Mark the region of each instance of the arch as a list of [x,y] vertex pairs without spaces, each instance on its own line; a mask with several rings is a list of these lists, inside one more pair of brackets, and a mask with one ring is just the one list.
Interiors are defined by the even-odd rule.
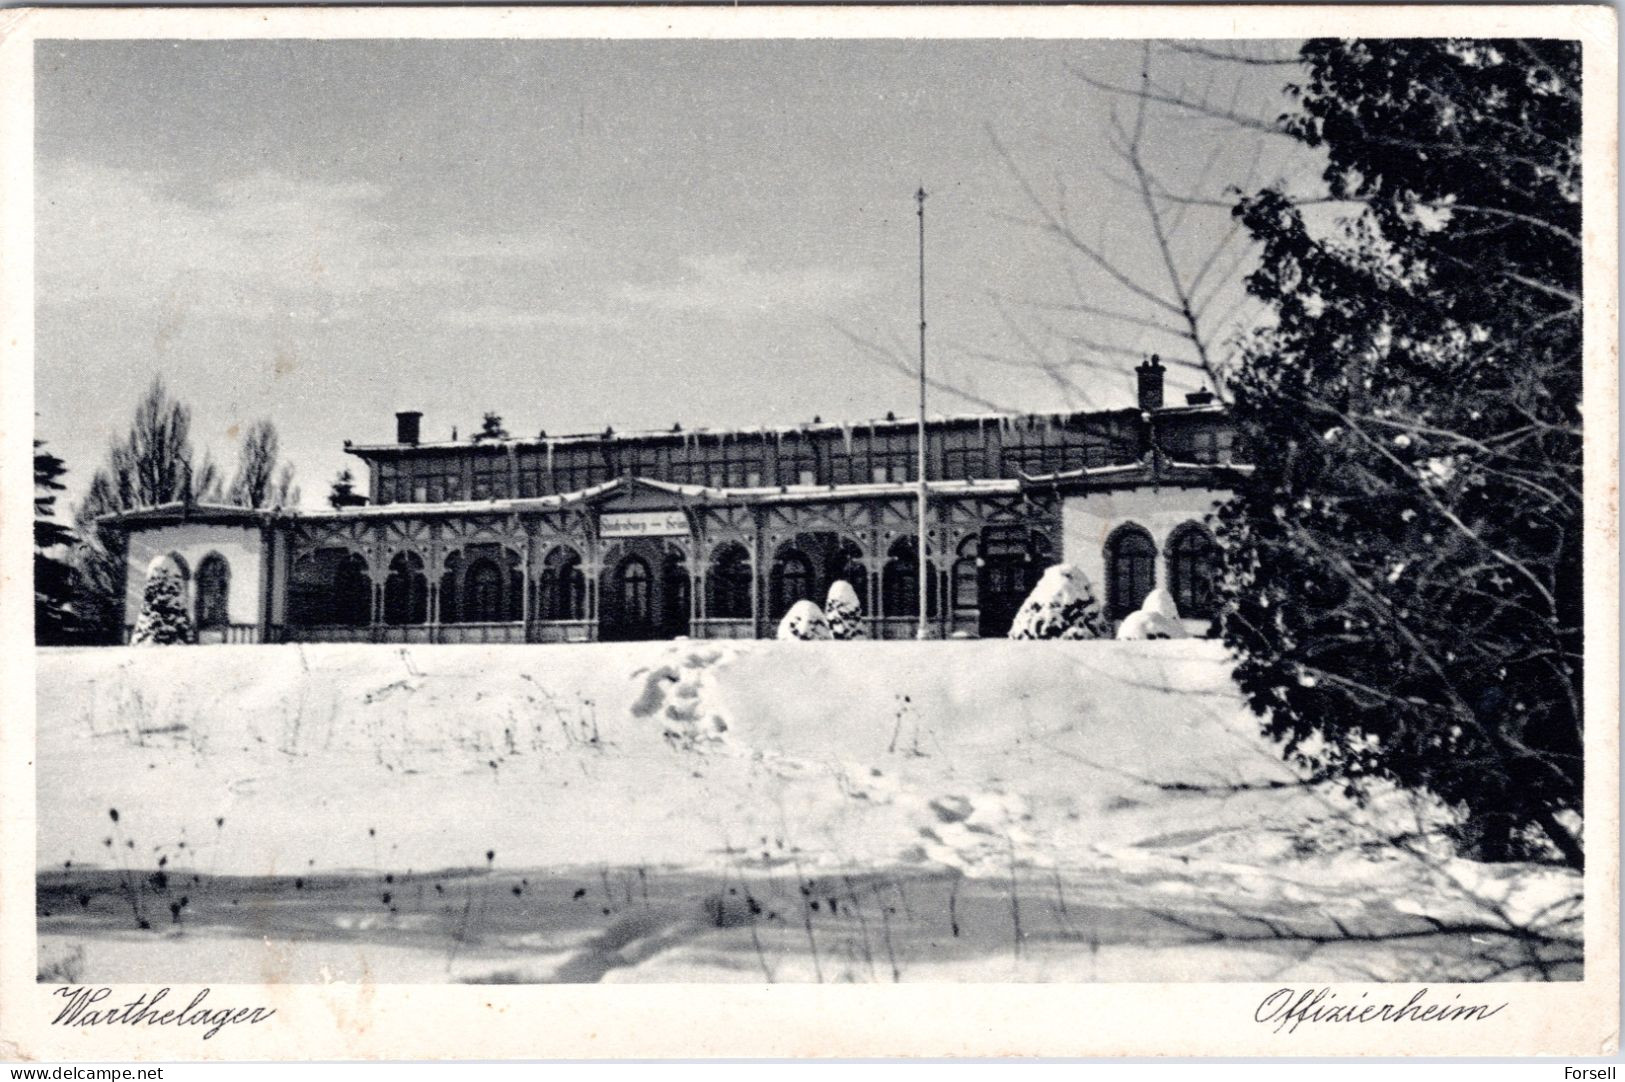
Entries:
[[544,558],[539,587],[538,615],[541,620],[580,620],[586,617],[586,581],[582,566],[582,556],[574,547],[560,545],[551,549]]
[[513,622],[521,619],[524,583],[518,554],[501,543],[482,542],[468,545],[446,556],[440,583],[440,622],[445,623],[476,623]]
[[[917,617],[919,613],[919,570],[916,538],[910,535],[896,539],[888,549],[888,557],[882,572],[882,588],[883,612],[886,617]],[[927,574],[927,618],[934,617],[937,609],[937,587],[935,574]]]
[[288,589],[288,622],[295,626],[363,626],[371,623],[371,582],[365,558],[359,553],[339,545],[306,551],[293,562]]
[[753,617],[752,583],[753,575],[749,553],[741,543],[729,542],[720,546],[713,552],[707,577],[707,616],[721,619],[749,619]]
[[389,566],[384,588],[384,622],[391,625],[415,625],[427,622],[428,608],[428,582],[423,559],[416,552],[402,551],[394,556]]
[[1218,545],[1206,527],[1196,521],[1188,521],[1176,527],[1167,544],[1166,553],[1168,584],[1181,616],[1194,619],[1213,619],[1217,614],[1217,583],[1220,555]]
[[1156,584],[1157,549],[1151,535],[1144,527],[1132,522],[1120,525],[1108,536],[1105,547],[1108,618],[1121,620],[1137,610]]
[[190,586],[193,577],[189,562],[179,552],[171,551],[165,557],[173,563],[177,570],[183,583]]
[[796,549],[787,547],[780,549],[774,560],[770,573],[771,619],[778,620],[799,600],[813,599],[814,582],[812,564],[806,555]]
[[229,598],[230,568],[225,558],[217,552],[211,551],[200,561],[196,581],[196,599],[194,624],[197,629],[222,628],[229,626]]

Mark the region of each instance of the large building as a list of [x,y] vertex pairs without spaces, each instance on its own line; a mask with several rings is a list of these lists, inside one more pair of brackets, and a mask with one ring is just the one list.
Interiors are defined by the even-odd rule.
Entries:
[[[822,602],[833,581],[848,580],[859,594],[873,638],[914,638],[919,606],[917,422],[892,418],[853,426],[812,422],[786,428],[616,433],[424,442],[419,413],[400,413],[394,443],[345,446],[368,466],[368,497],[355,505],[320,511],[263,511],[216,505],[172,504],[123,514],[130,542],[126,626],[139,615],[145,572],[155,557],[170,556],[186,578],[199,641],[564,642],[769,636],[781,615],[800,598]],[[1176,406],[1164,402],[1163,367],[1154,356],[1136,368],[1138,403],[1131,408],[1066,414],[964,416],[927,422],[926,622],[933,636],[1001,636],[1045,567],[1064,560],[1087,572],[1113,620],[1125,617],[1157,586],[1168,587],[1193,633],[1208,629],[1216,551],[1204,521],[1245,466],[1224,410],[1203,392]]]

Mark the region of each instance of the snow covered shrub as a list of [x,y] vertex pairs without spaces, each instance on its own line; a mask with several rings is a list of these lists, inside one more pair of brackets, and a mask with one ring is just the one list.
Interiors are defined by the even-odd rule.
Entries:
[[825,615],[831,637],[837,640],[853,640],[867,637],[862,618],[861,607],[855,590],[850,583],[844,580],[838,580],[831,585],[825,607]]
[[812,601],[804,599],[795,603],[785,615],[778,626],[777,639],[816,640],[827,640],[832,638],[831,627],[824,614]]
[[1037,585],[1018,611],[1008,636],[1016,640],[1046,639],[1088,640],[1110,637],[1109,629],[1087,575],[1073,565],[1057,564],[1047,569]]
[[192,642],[192,628],[187,609],[185,585],[178,568],[168,556],[159,556],[150,563],[147,571],[142,610],[132,636],[132,645],[163,645]]
[[1179,639],[1188,636],[1180,620],[1176,602],[1166,589],[1157,588],[1148,594],[1140,609],[1126,618],[1118,628],[1116,639],[1123,640]]

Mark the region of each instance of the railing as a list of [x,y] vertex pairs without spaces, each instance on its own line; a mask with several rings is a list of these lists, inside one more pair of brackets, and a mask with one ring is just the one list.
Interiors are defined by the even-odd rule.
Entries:
[[593,641],[593,622],[585,620],[546,620],[533,622],[530,626],[528,641],[535,643],[583,643]]
[[694,638],[719,639],[751,639],[756,637],[754,623],[752,619],[722,618],[706,618],[692,621],[690,635]]
[[438,633],[436,640],[441,643],[464,644],[507,643],[522,643],[526,641],[525,626],[522,622],[505,622],[501,623],[470,623],[442,624],[436,629]]
[[252,624],[231,624],[198,628],[196,638],[199,645],[224,644],[254,644],[260,641],[259,626]]

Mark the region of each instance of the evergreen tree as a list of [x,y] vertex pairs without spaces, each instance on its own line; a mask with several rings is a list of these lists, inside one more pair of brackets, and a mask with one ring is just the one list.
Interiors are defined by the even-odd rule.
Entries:
[[368,502],[366,498],[355,491],[355,479],[351,470],[346,468],[340,472],[332,483],[328,499],[329,506],[337,509],[364,505]]
[[1086,640],[1111,637],[1110,628],[1095,596],[1089,577],[1078,568],[1063,564],[1049,567],[1018,611],[1008,635],[1013,640],[1055,639]]
[[36,644],[57,645],[73,641],[76,623],[72,605],[74,583],[72,567],[60,555],[74,544],[74,533],[54,520],[56,494],[64,489],[59,479],[67,470],[62,460],[44,449],[43,441],[34,439],[34,500],[35,514],[33,526],[34,558],[35,628]]
[[1582,626],[1580,51],[1573,41],[1310,41],[1301,52],[1308,73],[1288,130],[1325,154],[1327,193],[1350,211],[1330,226],[1272,189],[1242,201],[1237,213],[1262,250],[1248,289],[1273,309],[1274,325],[1247,344],[1232,386],[1235,416],[1258,466],[1221,514],[1220,539],[1228,554],[1222,636],[1242,656],[1237,678],[1291,757],[1358,792],[1372,777],[1430,791],[1465,811],[1481,857],[1515,857],[1526,828],[1537,828],[1573,867],[1585,863],[1575,817],[1581,812],[1583,739]]
[[476,443],[486,440],[501,440],[509,438],[509,432],[505,429],[501,416],[494,412],[486,412],[483,416],[481,429],[473,438]]
[[850,583],[844,580],[838,580],[831,585],[826,601],[825,618],[833,639],[847,641],[867,638],[860,603],[855,590]]
[[185,583],[178,569],[169,557],[156,557],[149,566],[143,593],[143,606],[131,639],[132,645],[167,645],[192,643],[193,631],[188,609]]

